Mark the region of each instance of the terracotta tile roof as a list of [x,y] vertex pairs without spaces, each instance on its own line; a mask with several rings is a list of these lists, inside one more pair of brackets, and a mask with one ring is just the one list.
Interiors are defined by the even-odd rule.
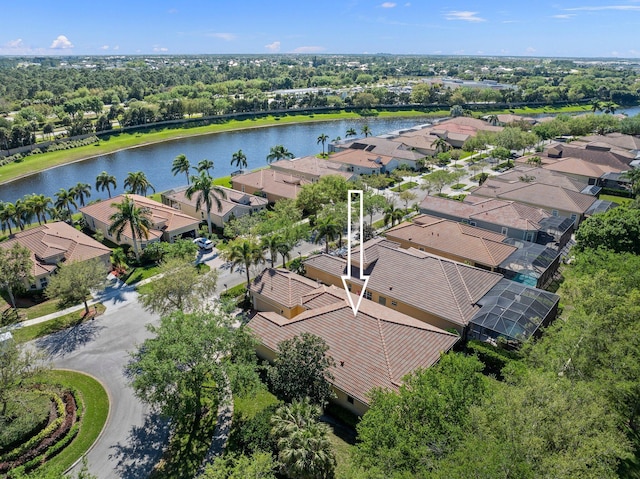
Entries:
[[638,137],[617,132],[613,132],[605,135],[590,135],[579,138],[577,142],[586,144],[597,143],[608,145],[612,147],[630,151],[635,150],[640,150],[640,139]]
[[[340,148],[358,149],[368,151],[373,154],[387,156],[399,159],[403,159],[411,161],[415,161],[424,157],[424,155],[411,149],[411,147],[403,142],[402,137],[391,138],[371,137],[354,140],[353,142],[341,144]],[[329,158],[333,159],[333,155]]]
[[562,187],[569,190],[580,192],[587,186],[587,181],[582,181],[574,179],[560,173],[555,172],[545,168],[527,166],[525,165],[520,165],[499,175],[490,178],[495,181],[502,181],[510,183],[523,183],[522,179],[524,176],[533,178],[532,183],[539,183]]
[[333,385],[338,389],[366,404],[370,403],[367,395],[371,389],[378,387],[396,390],[406,375],[419,368],[426,368],[436,363],[442,354],[450,349],[458,340],[458,336],[449,333],[363,298],[359,312],[355,318],[342,290],[342,300],[334,297],[339,294],[336,288],[328,295],[337,301],[306,311],[290,321],[275,313],[258,313],[249,321],[248,325],[262,344],[273,351],[277,351],[278,343],[304,333],[310,333],[323,338],[329,347],[328,353],[336,362],[331,371],[334,377]]
[[609,147],[611,145],[605,145],[601,147],[591,144],[574,144],[573,142],[569,144],[561,143],[552,144],[545,150],[544,155],[551,157],[561,157],[559,158],[571,157],[578,158],[587,162],[598,164],[611,168],[615,168],[623,171],[629,168],[630,163],[635,159],[635,155],[627,151]]
[[[222,209],[218,210],[215,204],[212,204],[212,208],[211,213],[219,216],[223,216],[237,208],[244,209],[258,207],[266,207],[268,200],[258,196],[241,192],[227,187],[219,186],[224,193],[225,197],[218,196],[221,203]],[[186,196],[186,191],[188,186],[178,188],[162,193],[164,197],[177,202],[190,205],[195,208],[197,200],[197,194],[194,194],[190,201]],[[203,206],[203,210],[207,207]]]
[[507,236],[501,234],[453,221],[425,215],[421,215],[413,218],[413,222],[405,222],[389,230],[385,234],[387,238],[393,241],[408,241],[423,247],[428,251],[437,254],[441,253],[454,255],[461,258],[493,267],[497,267],[518,249],[514,246],[503,243]]
[[534,183],[506,183],[498,180],[488,179],[483,185],[472,190],[474,195],[511,200],[539,206],[543,208],[568,211],[583,214],[597,199],[596,197],[584,194],[557,186]]
[[301,298],[312,291],[318,289],[318,282],[299,275],[287,270],[270,268],[265,268],[253,281],[250,286],[250,291],[264,296],[290,308],[301,303]]
[[[119,195],[109,200],[105,200],[83,207],[79,211],[107,225],[111,223],[110,217],[117,211],[113,204],[121,204],[125,196],[127,196],[134,202],[137,207],[147,207],[151,212],[151,220],[154,228],[149,231],[149,239],[161,237],[163,233],[178,230],[187,227],[192,227],[197,228],[200,221],[171,207],[145,197],[140,195],[132,194],[127,195]],[[123,237],[130,239],[130,229],[125,227],[122,234]]]
[[348,180],[352,179],[354,174],[345,170],[345,165],[341,163],[315,157],[316,156],[308,156],[292,159],[285,159],[275,162],[269,166],[273,169],[296,176],[301,174],[314,177],[316,180],[323,176],[332,175],[338,175],[343,177]]
[[16,243],[30,250],[33,263],[32,275],[38,277],[45,274],[50,273],[56,269],[58,263],[63,260],[67,262],[82,261],[111,255],[111,250],[99,242],[64,222],[56,222],[41,225],[35,228],[17,233],[7,241],[0,243],[0,247],[11,248]]
[[469,220],[484,221],[494,224],[511,228],[515,228],[525,231],[533,231],[541,228],[540,222],[545,218],[552,216],[550,212],[543,209],[511,201],[487,198],[468,195],[463,202],[435,196],[427,196],[420,205],[422,211],[428,214],[443,214]]
[[332,161],[350,165],[376,169],[381,168],[389,163],[393,158],[390,156],[383,155],[373,152],[367,151],[360,149],[349,149],[334,153],[330,157]]
[[[459,325],[465,326],[478,308],[475,303],[495,284],[501,279],[502,275],[466,265],[411,248],[406,250],[391,246],[387,247],[378,243],[378,258],[371,271],[367,272],[370,276],[367,289],[387,297],[392,298]],[[319,269],[339,279],[346,269],[346,260],[322,254],[307,259],[304,263]]]
[[302,186],[312,181],[289,174],[270,169],[263,169],[258,171],[239,175],[232,177],[232,182],[235,190],[240,190],[243,185],[251,191],[260,190],[268,194],[286,198],[295,199]]

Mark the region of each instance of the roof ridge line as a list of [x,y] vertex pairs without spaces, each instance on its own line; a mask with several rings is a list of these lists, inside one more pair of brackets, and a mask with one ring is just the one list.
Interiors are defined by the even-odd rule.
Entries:
[[[454,302],[459,313],[459,317],[462,318],[462,323],[464,323],[464,316],[461,309],[459,304],[455,297],[454,291],[446,271],[443,266],[443,261],[436,257],[436,258],[445,278],[446,281],[452,296],[454,298]],[[459,275],[457,266],[455,266],[457,274]],[[455,262],[451,262],[454,264],[455,265]],[[466,291],[466,284],[465,286],[464,285]]]
[[382,346],[384,356],[387,369],[391,382],[394,383],[394,377],[391,368],[385,338],[382,330],[381,321],[379,318],[376,318],[376,322],[378,327],[378,331],[380,335]]

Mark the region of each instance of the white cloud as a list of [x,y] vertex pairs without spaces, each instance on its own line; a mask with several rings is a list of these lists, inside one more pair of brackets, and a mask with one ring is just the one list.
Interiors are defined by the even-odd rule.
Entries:
[[566,11],[602,11],[606,10],[629,11],[640,11],[640,6],[628,5],[602,5],[600,6],[586,6],[567,8],[563,9]]
[[390,2],[385,2],[380,5],[383,8],[392,8],[396,7],[396,3]]
[[273,53],[281,51],[280,50],[281,42],[279,41],[275,41],[272,43],[264,46],[269,51]]
[[60,35],[55,39],[53,40],[51,46],[48,48],[55,49],[70,49],[74,47],[74,46],[68,38],[64,35]]
[[471,22],[482,22],[486,20],[477,16],[478,12],[464,11],[451,11],[444,14],[446,20],[459,20]]
[[7,48],[16,49],[22,48],[24,47],[23,40],[19,38],[18,39],[12,40],[11,40],[5,44],[6,49]]
[[168,52],[168,48],[165,47],[155,46],[153,48],[154,53],[155,52]]
[[325,50],[325,48],[321,46],[302,46],[293,50],[293,53],[316,53],[321,52]]
[[115,45],[113,48],[114,52],[115,51],[119,50],[119,45]]
[[100,47],[103,50],[109,50],[110,46],[109,48],[109,45],[104,45]]
[[551,19],[552,18],[559,19],[569,19],[576,16],[576,14],[555,14],[557,15],[552,15]]
[[617,51],[612,51],[611,54],[612,57],[616,57],[620,56],[620,53]]
[[536,51],[536,49],[532,47],[529,47],[525,49],[526,53],[535,53]]
[[231,41],[235,39],[236,35],[229,33],[225,33],[221,32],[219,33],[211,33],[207,34],[207,36],[221,39],[227,41]]

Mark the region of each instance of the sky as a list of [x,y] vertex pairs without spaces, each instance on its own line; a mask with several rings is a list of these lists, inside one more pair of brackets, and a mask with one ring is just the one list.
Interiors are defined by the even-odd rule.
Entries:
[[0,0],[1,23],[0,34],[0,55],[243,54],[294,53],[339,54],[387,53],[391,54],[486,55],[550,57],[607,57],[640,58],[640,0],[485,0],[469,1],[397,0],[393,1],[345,0],[173,0],[136,1],[110,0],[105,2],[32,0],[26,1]]

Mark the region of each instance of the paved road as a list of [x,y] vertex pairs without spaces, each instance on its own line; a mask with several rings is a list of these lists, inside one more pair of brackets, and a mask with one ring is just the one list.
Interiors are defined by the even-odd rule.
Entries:
[[146,478],[159,457],[168,436],[168,426],[163,422],[135,397],[122,371],[129,358],[128,353],[150,336],[145,327],[146,323],[157,321],[156,317],[143,310],[136,300],[137,295],[131,288],[125,287],[121,289],[110,288],[99,298],[107,307],[105,314],[92,321],[79,326],[35,341],[38,347],[51,355],[53,367],[73,369],[90,374],[102,382],[109,394],[111,405],[110,413],[105,430],[87,457],[90,471],[100,479],[125,478]]

